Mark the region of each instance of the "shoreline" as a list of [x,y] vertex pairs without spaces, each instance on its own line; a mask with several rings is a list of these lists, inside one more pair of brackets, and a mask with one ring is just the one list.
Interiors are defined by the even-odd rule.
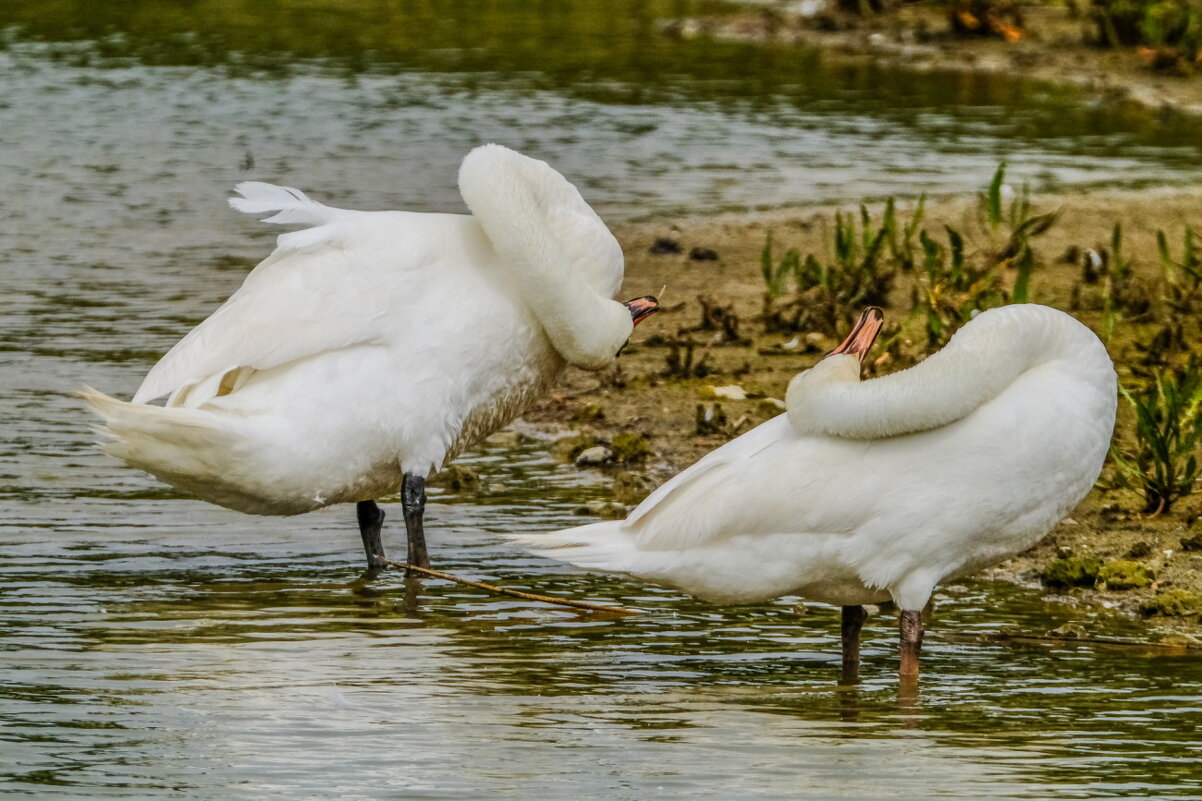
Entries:
[[1106,48],[1090,43],[1097,26],[1084,16],[1075,16],[1069,6],[1034,5],[1023,8],[1022,37],[1011,43],[998,38],[956,36],[951,33],[947,14],[930,6],[909,4],[866,16],[826,11],[810,16],[769,7],[733,15],[675,20],[664,26],[669,36],[698,36],[770,46],[807,47],[846,58],[867,59],[915,71],[947,71],[1005,75],[1078,88],[1102,103],[1132,102],[1144,107],[1202,117],[1202,77],[1152,71],[1136,48]]

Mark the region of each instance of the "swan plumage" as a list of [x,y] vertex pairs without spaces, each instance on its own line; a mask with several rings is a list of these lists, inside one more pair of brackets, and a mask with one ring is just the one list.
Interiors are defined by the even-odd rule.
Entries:
[[858,358],[831,355],[793,380],[786,398],[787,411],[713,451],[653,492],[623,521],[609,521],[521,539],[537,553],[588,568],[624,572],[674,585],[702,598],[720,602],[756,602],[788,594],[845,606],[893,599],[902,610],[922,610],[938,582],[995,564],[1035,543],[1082,499],[1098,476],[1110,442],[1116,407],[1116,378],[1110,358],[1096,335],[1069,315],[1039,305],[1016,305],[985,311],[958,331],[945,348],[908,370],[861,383]]
[[552,384],[568,363],[595,370],[613,361],[638,320],[656,307],[651,297],[623,304],[612,300],[622,281],[623,255],[617,241],[571,183],[548,165],[496,144],[469,152],[460,168],[460,188],[471,215],[343,210],[316,202],[297,189],[255,182],[239,183],[230,205],[246,214],[272,214],[266,221],[306,226],[280,236],[275,251],[256,267],[227,301],[177,343],[150,371],[129,403],[89,389],[81,394],[103,419],[102,444],[108,453],[204,500],[251,514],[295,514],[342,502],[363,501],[396,491],[407,476],[423,477],[484,436],[511,421]]

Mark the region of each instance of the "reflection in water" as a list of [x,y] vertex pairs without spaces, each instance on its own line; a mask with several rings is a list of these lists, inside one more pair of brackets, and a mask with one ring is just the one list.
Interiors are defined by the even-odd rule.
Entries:
[[[469,2],[302,4],[251,2],[9,3],[0,5],[0,26],[22,25],[0,54],[0,164],[0,438],[0,782],[37,798],[485,797],[540,798],[909,798],[1198,797],[1202,671],[1196,658],[1062,645],[926,642],[920,704],[898,696],[894,618],[868,620],[859,684],[840,683],[838,610],[814,606],[802,617],[792,601],[724,609],[703,606],[673,591],[539,561],[505,546],[501,533],[567,526],[580,502],[608,496],[604,480],[554,465],[537,445],[474,456],[487,490],[475,497],[431,496],[430,541],[440,567],[510,587],[648,610],[633,619],[591,616],[392,573],[365,584],[350,507],[293,518],[249,518],[183,498],[93,451],[85,414],[69,392],[79,382],[130,392],[157,356],[232,291],[275,233],[223,213],[220,199],[235,181],[255,177],[304,186],[331,203],[458,210],[453,167],[466,148],[491,137],[555,160],[607,214],[626,217],[680,207],[699,210],[978,186],[1016,140],[1018,173],[1058,182],[1196,175],[1197,137],[1189,119],[1158,126],[1136,114],[1086,106],[1044,87],[959,76],[915,76],[829,63],[814,55],[658,37],[656,17],[697,12],[700,3]],[[968,633],[1007,625],[1038,633],[1080,615],[1014,586],[974,583],[945,592],[937,629]],[[1132,622],[1107,617],[1088,622],[1098,633],[1129,634]],[[386,527],[395,549],[401,527]]]
[[[0,68],[22,78],[0,88],[19,174],[56,182],[58,191],[31,195],[39,213],[54,213],[64,200],[88,217],[99,192],[122,225],[154,215],[175,244],[172,251],[229,241],[211,231],[229,186],[247,176],[300,186],[326,201],[368,208],[462,209],[454,184],[454,167],[467,148],[492,139],[554,161],[606,215],[632,217],[665,211],[689,213],[980,189],[1001,158],[1010,161],[1010,175],[1047,187],[1070,184],[1180,182],[1198,178],[1199,120],[1122,105],[1087,102],[1071,90],[991,75],[899,71],[868,62],[846,62],[805,51],[662,36],[660,19],[714,9],[701,2],[561,2],[532,8],[524,2],[339,3],[282,6],[257,0],[168,4],[155,0],[108,4],[12,0],[0,8],[0,27],[14,26]],[[204,254],[239,271],[262,249]],[[23,131],[39,131],[27,155]]]

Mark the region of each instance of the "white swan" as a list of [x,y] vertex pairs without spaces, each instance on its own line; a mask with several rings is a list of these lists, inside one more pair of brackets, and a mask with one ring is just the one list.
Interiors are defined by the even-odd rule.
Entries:
[[519,539],[536,552],[583,567],[626,572],[671,584],[714,602],[755,602],[791,594],[844,607],[844,663],[856,663],[863,604],[892,599],[902,611],[903,674],[916,675],[922,611],[938,582],[995,564],[1034,544],[1086,494],[1099,474],[1111,437],[1116,411],[1116,375],[1104,346],[1088,328],[1062,312],[1038,305],[1016,305],[983,312],[957,332],[945,348],[910,369],[861,383],[860,362],[884,319],[878,308],[865,311],[848,339],[830,355],[792,380],[786,398],[787,412],[715,450],[656,490],[623,521],[611,521]]
[[[221,307],[178,342],[148,374],[130,403],[85,388],[81,393],[103,419],[102,446],[108,453],[200,498],[244,513],[291,515],[338,503],[358,502],[358,518],[369,566],[380,567],[382,513],[373,499],[401,488],[411,563],[428,567],[422,524],[425,477],[464,449],[514,419],[556,379],[568,363],[593,370],[611,363],[637,323],[658,308],[654,297],[613,302],[624,273],[621,246],[572,185],[548,165],[495,144],[468,153],[459,170],[459,187],[472,215],[350,211],[323,206],[294,189],[253,182],[238,184],[231,206],[252,214],[275,213],[267,221],[311,226],[279,237],[277,248]],[[165,407],[148,404],[167,394]]]

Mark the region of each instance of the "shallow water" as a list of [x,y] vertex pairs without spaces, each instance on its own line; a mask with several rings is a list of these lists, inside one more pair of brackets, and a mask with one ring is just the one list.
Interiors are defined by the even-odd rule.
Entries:
[[[872,618],[867,629],[863,684],[838,688],[837,611],[815,606],[799,617],[795,599],[729,610],[699,605],[667,589],[577,571],[523,555],[503,541],[502,533],[572,524],[572,507],[603,489],[546,458],[540,446],[485,453],[471,460],[491,489],[474,499],[437,496],[427,510],[436,562],[442,568],[519,588],[638,607],[647,614],[619,620],[583,615],[435,581],[409,584],[394,574],[370,584],[358,583],[358,544],[346,508],[286,520],[249,518],[159,493],[85,452],[81,443],[67,466],[93,479],[60,496],[5,500],[0,561],[4,590],[0,631],[0,787],[42,798],[150,797],[543,798],[1060,798],[1201,796],[1202,663],[1194,657],[1086,647],[928,641],[919,702],[898,701],[892,618]],[[1025,589],[983,581],[942,592],[933,633],[995,630],[1007,624],[1034,633],[1081,615]],[[1131,635],[1135,624],[1118,619],[1093,622],[1101,631]]]
[[[80,382],[128,394],[160,353],[234,289],[275,233],[227,211],[220,200],[234,181],[252,177],[301,185],[323,199],[355,205],[455,209],[454,165],[465,148],[489,138],[532,150],[562,166],[610,218],[979,187],[1002,156],[1042,183],[1170,181],[1197,175],[1194,124],[1090,106],[1046,88],[959,78],[951,101],[944,80],[825,65],[820,58],[660,39],[647,18],[635,49],[577,4],[551,33],[537,34],[539,15],[497,2],[487,23],[522,45],[448,48],[443,34],[400,41],[398,32],[350,47],[341,14],[325,38],[307,10],[289,27],[219,26],[208,4],[8,4],[0,9],[0,25],[21,24],[0,59],[0,438],[0,793],[49,799],[82,798],[991,798],[1202,797],[1202,662],[1195,657],[1126,649],[943,641],[937,633],[1049,629],[1083,614],[1008,583],[969,582],[945,590],[926,650],[920,700],[898,699],[892,617],[869,621],[862,684],[837,687],[837,610],[813,605],[801,616],[795,599],[728,610],[700,605],[670,590],[582,572],[524,555],[501,535],[571,525],[580,502],[608,496],[605,482],[552,463],[539,443],[472,456],[487,488],[479,497],[433,496],[427,515],[436,565],[510,586],[638,607],[647,613],[622,620],[586,616],[433,581],[409,585],[396,575],[359,583],[360,548],[347,507],[289,519],[248,518],[184,498],[94,452],[86,416],[69,391]],[[480,4],[377,7],[460,22]],[[1135,622],[1106,616],[1089,626],[1112,635],[1137,634]],[[164,19],[199,26],[193,37],[171,38],[154,27]],[[255,44],[239,38],[264,29],[280,40]],[[401,551],[394,509],[386,540]]]
[[1193,182],[1202,177],[1202,123],[1196,118],[1085,98],[1071,90],[1016,78],[951,72],[912,73],[825,57],[817,52],[663,36],[663,19],[704,12],[716,3],[566,1],[533,11],[523,2],[341,3],[336,14],[323,4],[287,9],[259,0],[202,0],[167,11],[155,0],[110,4],[11,0],[0,8],[0,64],[1,162],[8,170],[7,191],[25,199],[16,222],[34,235],[41,224],[143,225],[150,217],[177,250],[219,227],[212,241],[229,241],[230,214],[220,201],[235,181],[252,178],[302,187],[325,201],[363,207],[461,211],[454,170],[464,151],[484,141],[498,141],[547,159],[569,175],[608,219],[781,207],[818,202],[981,190],[1000,160],[1009,162],[1011,178],[1044,190],[1080,185]]

